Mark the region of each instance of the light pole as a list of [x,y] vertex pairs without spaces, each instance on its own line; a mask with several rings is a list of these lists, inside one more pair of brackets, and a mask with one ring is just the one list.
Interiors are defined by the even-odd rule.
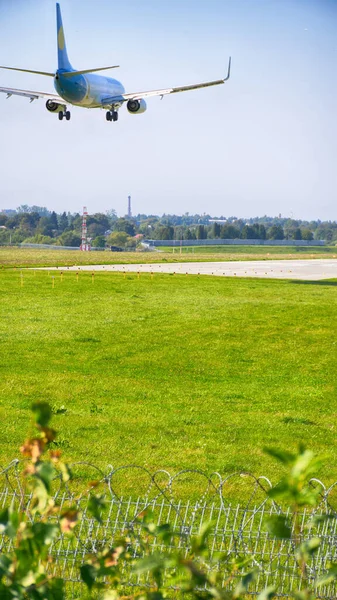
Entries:
[[[11,246],[12,238],[12,233],[10,230],[10,244]],[[15,227],[13,227],[13,230],[15,230]]]

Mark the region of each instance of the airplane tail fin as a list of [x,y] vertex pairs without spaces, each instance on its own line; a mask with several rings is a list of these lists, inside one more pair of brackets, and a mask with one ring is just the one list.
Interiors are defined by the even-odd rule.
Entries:
[[66,46],[64,33],[62,20],[61,11],[59,3],[56,4],[57,22],[57,34],[58,56],[58,69],[64,69],[68,71],[72,70],[72,67],[69,61]]

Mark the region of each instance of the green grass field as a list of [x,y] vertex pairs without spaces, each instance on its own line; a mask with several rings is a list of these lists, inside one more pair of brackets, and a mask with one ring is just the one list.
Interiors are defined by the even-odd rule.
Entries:
[[55,410],[54,426],[59,432],[58,445],[69,460],[89,460],[104,468],[110,463],[116,466],[135,463],[153,470],[161,468],[174,472],[187,467],[230,473],[237,470],[247,470],[276,479],[280,476],[273,460],[262,452],[265,445],[291,449],[300,441],[328,458],[321,477],[329,483],[337,479],[336,444],[337,282],[301,282],[181,276],[138,274],[96,273],[93,283],[91,273],[80,272],[78,282],[74,272],[65,272],[62,282],[60,272],[35,271],[4,270],[0,270],[1,405],[0,465],[19,455],[18,448],[29,428],[29,409],[32,402],[38,400],[48,401]]
[[[247,260],[276,259],[317,258],[330,258],[334,255],[337,256],[337,248],[334,246],[312,246],[304,247],[284,246],[230,245],[220,245],[216,246],[199,246],[181,247],[181,255],[189,254],[189,256],[196,255],[205,255],[205,259],[210,254],[214,256],[213,260],[219,260],[219,255],[223,255],[223,260]],[[180,248],[178,244],[176,247],[162,246],[159,249],[166,253],[175,255],[180,254]]]
[[86,252],[62,250],[32,249],[13,247],[0,247],[0,268],[51,266],[61,265],[66,266],[93,264],[147,263],[193,261],[248,260],[291,259],[316,258],[337,258],[337,250],[336,246],[326,247],[289,247],[227,246],[211,246],[209,247],[185,247],[180,254],[180,248],[163,248],[156,252],[123,252],[119,253],[106,251],[102,252]]

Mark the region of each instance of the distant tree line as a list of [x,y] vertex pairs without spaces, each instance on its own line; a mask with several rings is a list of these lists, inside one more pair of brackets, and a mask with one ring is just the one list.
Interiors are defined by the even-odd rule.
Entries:
[[[224,216],[216,217],[204,214],[164,215],[160,216],[140,214],[132,218],[122,217],[118,218],[116,211],[112,209],[104,213],[95,213],[87,217],[88,236],[93,246],[103,248],[108,245],[114,245],[125,248],[135,248],[141,239],[170,240],[231,239],[272,240],[318,240],[323,239],[330,243],[337,242],[337,221],[307,221],[268,216],[245,219],[239,219],[234,216],[226,218]],[[27,243],[36,243],[78,247],[81,241],[82,214],[66,212],[58,214],[54,211],[48,211],[45,207],[22,205],[15,211],[0,211],[0,245]],[[223,222],[210,222],[211,218]]]

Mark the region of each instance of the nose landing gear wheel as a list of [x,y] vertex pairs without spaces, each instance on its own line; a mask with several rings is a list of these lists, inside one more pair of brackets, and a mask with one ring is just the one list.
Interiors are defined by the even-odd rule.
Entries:
[[115,123],[118,119],[118,112],[116,111],[115,110],[112,114],[112,119]]
[[112,119],[112,115],[110,111],[107,111],[106,115],[106,119],[107,121],[111,121]]
[[63,112],[59,112],[58,115],[59,120],[61,121],[63,120],[64,114]]
[[71,115],[70,111],[66,111],[65,113],[65,117],[67,121],[69,121],[71,117]]

